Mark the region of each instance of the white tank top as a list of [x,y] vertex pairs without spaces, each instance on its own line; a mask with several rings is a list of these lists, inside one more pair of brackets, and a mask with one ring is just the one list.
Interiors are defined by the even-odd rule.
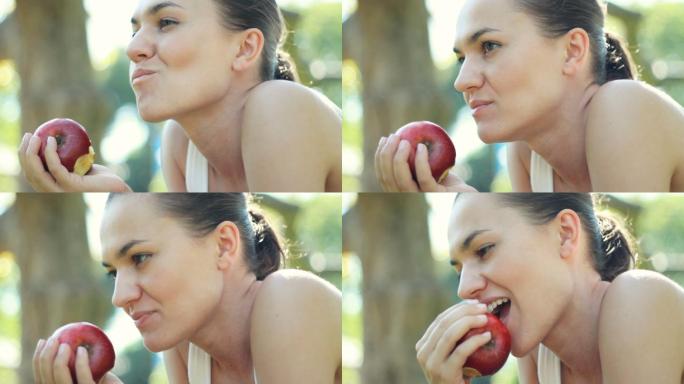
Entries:
[[559,358],[549,349],[540,343],[539,345],[537,363],[537,376],[539,380],[539,384],[561,384],[561,363]]
[[[211,384],[211,356],[200,348],[189,342],[188,360],[187,371],[189,382],[191,384]],[[253,370],[254,384],[258,384],[255,371]]]
[[553,169],[548,162],[535,152],[531,150],[530,169],[530,183],[532,192],[553,192]]
[[185,183],[187,192],[195,192],[197,193],[208,192],[208,162],[201,152],[196,147],[190,139],[189,139],[186,157],[185,176]]

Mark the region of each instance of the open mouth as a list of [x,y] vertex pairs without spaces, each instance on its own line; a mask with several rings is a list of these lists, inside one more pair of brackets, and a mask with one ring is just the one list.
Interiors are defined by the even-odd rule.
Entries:
[[509,298],[500,298],[488,304],[487,311],[491,313],[503,321],[503,318],[507,316],[510,310],[511,303]]

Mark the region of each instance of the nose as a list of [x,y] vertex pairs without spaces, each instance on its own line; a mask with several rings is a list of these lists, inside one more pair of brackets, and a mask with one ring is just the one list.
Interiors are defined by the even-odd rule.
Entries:
[[464,93],[469,90],[480,88],[484,82],[484,77],[482,72],[476,61],[466,58],[463,63],[454,84],[454,88],[459,92]]
[[139,285],[134,274],[122,270],[118,270],[116,275],[114,291],[112,297],[112,304],[117,307],[122,308],[126,310],[131,304],[140,298],[142,294],[142,290]]
[[130,41],[127,47],[126,52],[129,58],[133,63],[137,63],[153,56],[155,48],[154,43],[144,30],[144,28],[140,28],[135,34]]
[[463,299],[476,299],[479,294],[487,287],[487,280],[482,276],[480,272],[464,264],[460,276],[457,295]]

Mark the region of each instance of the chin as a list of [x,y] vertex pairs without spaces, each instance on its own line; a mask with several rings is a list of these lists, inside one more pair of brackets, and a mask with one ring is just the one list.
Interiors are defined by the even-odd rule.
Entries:
[[164,111],[154,107],[145,103],[138,101],[137,105],[139,114],[143,120],[147,122],[154,123],[164,121],[170,119],[170,114]]
[[168,340],[164,340],[160,338],[153,335],[142,335],[143,339],[143,343],[146,349],[150,351],[155,353],[164,351],[174,347],[179,343]]

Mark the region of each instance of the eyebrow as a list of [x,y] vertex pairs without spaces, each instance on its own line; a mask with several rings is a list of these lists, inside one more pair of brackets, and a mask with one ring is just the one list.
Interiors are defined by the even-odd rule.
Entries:
[[[121,247],[117,253],[116,259],[122,258],[132,247],[138,244],[143,243],[148,241],[146,240],[132,240],[127,243]],[[110,268],[113,266],[112,265],[103,261],[102,264],[105,268]]]
[[[474,43],[484,34],[491,32],[498,32],[501,30],[495,28],[485,27],[473,33],[467,40],[467,45],[473,44]],[[462,53],[460,49],[456,47],[453,48],[454,53],[458,54]]]
[[[185,8],[176,3],[169,1],[165,1],[156,4],[148,8],[144,13],[145,15],[150,16],[154,15],[162,9],[168,7],[176,7],[184,9]],[[131,24],[136,25],[140,22],[137,21],[139,20],[132,16],[131,20]]]
[[[471,244],[474,239],[479,235],[485,232],[492,231],[489,229],[482,229],[480,230],[476,230],[472,232],[466,237],[465,238],[459,248],[460,251],[463,251],[467,249]],[[453,266],[459,265],[460,263],[458,260],[450,259],[450,264]]]

